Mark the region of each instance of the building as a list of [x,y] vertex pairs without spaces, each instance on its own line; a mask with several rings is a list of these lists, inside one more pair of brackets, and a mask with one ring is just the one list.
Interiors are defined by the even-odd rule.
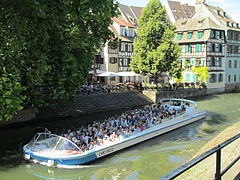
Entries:
[[121,73],[121,76],[111,77],[96,77],[98,81],[104,82],[108,84],[113,83],[123,83],[127,81],[134,81],[136,82],[141,81],[141,78],[131,71],[130,66],[131,56],[133,56],[133,42],[136,35],[136,31],[137,23],[140,17],[141,13],[142,7],[127,6],[120,4],[119,5],[120,16],[112,18],[112,24],[109,28],[119,40],[119,44],[118,48],[114,49],[107,43],[101,48],[100,52],[96,54],[96,59],[95,63],[94,68],[96,68],[95,73],[100,72],[112,72]]
[[224,53],[225,55],[225,39],[224,30],[209,18],[190,18],[192,19],[177,20],[176,25],[177,28],[176,33],[175,42],[179,43],[182,49],[181,57],[182,65],[185,70],[183,73],[183,78],[184,82],[195,83],[200,81],[195,73],[193,72],[192,67],[196,67],[207,66],[209,71],[210,78],[207,81],[207,88],[223,88],[224,90],[225,85],[224,78],[225,74],[224,70],[225,68],[224,64],[225,60]]
[[225,33],[226,46],[225,57],[225,78],[224,76],[225,82],[225,88],[227,89],[232,88],[237,85],[240,85],[240,28],[239,23],[237,23],[222,9],[218,7],[213,6],[205,4],[205,0],[197,0],[196,3],[196,11],[193,17],[194,18],[204,18],[208,17],[219,26],[220,26]]
[[195,11],[195,7],[187,4],[181,4],[180,2],[176,1],[166,1],[165,7],[170,20],[171,20],[172,23],[176,23],[177,20],[186,19],[188,19],[192,17]]
[[[224,10],[218,7],[212,6],[205,3],[205,0],[196,0],[195,11],[191,18],[178,19],[176,22],[176,28],[177,26],[175,41],[179,43],[182,49],[181,59],[186,69],[183,74],[183,78],[185,82],[196,82],[197,78],[190,68],[186,68],[187,63],[189,67],[194,66],[207,66],[209,70],[208,88],[215,88],[230,89],[236,86],[240,85],[240,29],[239,24],[234,21]],[[169,6],[173,9],[179,6],[180,3],[173,3],[168,0]]]
[[129,23],[134,25],[135,27],[138,23],[138,21],[141,15],[142,7],[130,6],[125,5],[121,4],[119,4],[119,8],[120,14],[119,18],[123,19]]

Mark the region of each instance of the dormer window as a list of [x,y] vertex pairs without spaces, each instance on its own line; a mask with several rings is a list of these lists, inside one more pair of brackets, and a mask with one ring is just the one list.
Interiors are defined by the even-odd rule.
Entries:
[[182,39],[182,33],[178,33],[177,35],[177,39],[180,40]]
[[133,29],[129,29],[128,32],[129,32],[129,36],[132,37],[134,36],[134,32]]
[[124,36],[125,34],[125,29],[122,27],[120,27],[120,35]]
[[200,40],[203,36],[203,33],[204,32],[200,31],[198,33],[198,37]]
[[191,39],[192,37],[192,32],[188,32],[187,35],[187,39]]

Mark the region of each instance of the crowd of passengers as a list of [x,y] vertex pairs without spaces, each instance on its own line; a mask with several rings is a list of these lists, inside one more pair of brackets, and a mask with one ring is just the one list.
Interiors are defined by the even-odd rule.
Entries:
[[69,129],[66,133],[61,135],[74,142],[83,152],[93,149],[95,147],[100,146],[109,142],[113,142],[117,139],[119,140],[140,132],[153,126],[161,123],[165,119],[172,117],[186,110],[184,105],[180,108],[175,109],[166,105],[159,103],[154,105],[148,105],[141,109],[137,109],[130,113],[128,112],[123,113],[118,117],[112,117],[107,119],[103,122],[96,122],[92,125],[88,125],[87,127],[82,127],[77,130],[71,130]]

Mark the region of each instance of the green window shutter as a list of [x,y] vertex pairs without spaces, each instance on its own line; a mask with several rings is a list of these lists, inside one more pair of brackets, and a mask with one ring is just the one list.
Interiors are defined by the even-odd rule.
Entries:
[[222,30],[221,35],[222,40],[224,37],[224,32]]
[[218,48],[219,52],[222,52],[222,45],[220,43]]
[[185,75],[185,80],[186,82],[190,82],[190,75],[191,74],[187,73]]
[[203,32],[198,32],[198,37],[200,40],[203,36]]
[[186,52],[189,52],[189,45],[186,45]]
[[182,34],[180,32],[177,36],[178,40],[181,40],[182,38]]
[[204,60],[205,62],[204,58],[201,58],[200,62],[201,60],[200,65],[203,66],[204,66]]
[[214,39],[214,34],[213,30],[211,30],[210,35],[211,40],[213,37]]
[[195,82],[196,84],[197,80],[197,75],[195,74],[193,74],[193,82]]
[[190,39],[192,38],[192,33],[189,32],[187,35],[187,38]]

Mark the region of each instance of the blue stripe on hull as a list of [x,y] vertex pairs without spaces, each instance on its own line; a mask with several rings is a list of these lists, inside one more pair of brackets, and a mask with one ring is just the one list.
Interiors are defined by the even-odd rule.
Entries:
[[77,158],[77,157],[73,159],[69,158],[70,159],[55,159],[45,158],[41,156],[37,156],[32,153],[29,153],[25,152],[25,154],[29,154],[33,160],[34,159],[35,159],[42,162],[48,162],[48,160],[53,160],[54,162],[55,163],[61,165],[75,165],[84,164],[91,161],[96,160],[97,158],[96,154],[92,153],[94,154],[89,154],[88,156],[82,157]]

